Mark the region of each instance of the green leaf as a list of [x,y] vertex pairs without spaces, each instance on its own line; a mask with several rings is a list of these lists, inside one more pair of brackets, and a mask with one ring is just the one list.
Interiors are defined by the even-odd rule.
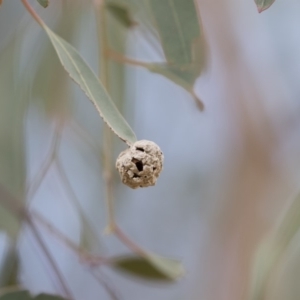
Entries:
[[155,64],[143,64],[146,68],[155,73],[160,74],[187,90],[197,102],[200,109],[203,109],[203,104],[197,97],[194,92],[193,87],[197,78],[205,68],[207,47],[201,22],[194,0],[167,0],[163,1],[159,0],[129,0],[131,10],[135,11],[137,6],[139,9],[137,16],[138,23],[143,23],[148,28],[149,34],[155,37],[158,35],[158,41],[162,46],[167,63]]
[[136,137],[133,131],[120,113],[103,86],[98,79],[95,74],[90,68],[79,54],[76,49],[53,32],[44,24],[43,26],[51,41],[63,66],[73,80],[78,84],[95,106],[98,112],[107,124],[117,136],[128,144],[132,144],[136,141]]
[[45,8],[48,7],[49,3],[49,0],[37,0],[40,5]]
[[46,294],[42,293],[44,294],[41,294],[35,297],[34,300],[65,300],[65,299],[59,296],[55,296]]
[[275,1],[276,0],[255,0],[255,2],[257,6],[258,12],[260,13],[269,8]]
[[194,0],[170,0],[166,1],[156,0],[148,0],[148,3],[151,9],[153,18],[160,36],[165,55],[169,63],[176,64],[189,64],[195,61],[194,44],[202,35]]
[[149,254],[143,257],[129,256],[119,258],[113,261],[113,265],[116,269],[120,270],[132,275],[149,280],[160,281],[173,281],[184,275],[184,270],[182,265],[179,261],[172,259],[148,253]]
[[132,18],[129,10],[128,7],[121,5],[117,3],[109,2],[111,3],[106,3],[106,7],[107,11],[111,13],[121,24],[127,28],[129,28],[135,25],[136,25],[136,23]]
[[12,291],[1,294],[0,295],[0,300],[32,300],[31,296],[30,296],[29,292],[24,290],[25,291]]
[[279,227],[273,234],[273,235],[262,244],[257,253],[253,271],[252,284],[250,296],[251,300],[264,300],[265,291],[269,277],[271,276],[273,272],[281,261],[284,255],[294,239],[299,232],[300,228],[300,194],[294,201],[288,210],[283,219]]
[[22,290],[20,291],[12,290],[10,291],[5,291],[1,293],[0,294],[0,300],[66,300],[66,299],[59,296],[56,296],[42,293],[35,297],[32,297],[28,291]]

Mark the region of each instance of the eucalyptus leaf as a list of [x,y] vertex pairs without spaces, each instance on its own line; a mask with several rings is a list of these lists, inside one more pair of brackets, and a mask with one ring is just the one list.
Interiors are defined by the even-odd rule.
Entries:
[[51,41],[63,66],[73,80],[78,84],[95,106],[98,112],[106,123],[118,137],[130,145],[136,141],[136,137],[133,131],[120,113],[116,106],[95,74],[86,63],[74,47],[53,32],[44,24],[43,27]]
[[182,265],[179,261],[172,259],[148,253],[147,255],[142,257],[134,256],[129,256],[121,257],[113,261],[113,266],[117,269],[127,273],[144,279],[158,281],[173,281],[184,275],[184,270]]
[[255,0],[255,2],[257,6],[258,12],[260,13],[269,8],[275,1],[276,0]]
[[29,293],[29,292],[24,290],[22,291],[11,291],[5,292],[0,294],[0,300],[32,300],[32,298]]
[[166,1],[156,0],[148,0],[148,3],[151,9],[153,18],[160,36],[165,55],[169,63],[178,64],[189,64],[195,61],[194,46],[195,41],[201,37],[200,26],[194,0],[170,0]]
[[[166,60],[166,63],[156,64],[143,64],[144,67],[153,72],[164,76],[189,92],[202,110],[203,105],[199,98],[195,95],[193,88],[196,80],[205,68],[207,57],[207,48],[200,17],[197,10],[194,0],[170,0],[166,1],[156,0],[130,0],[128,3],[131,14],[138,10],[138,24],[143,23],[154,36],[156,38],[155,33],[159,37],[157,40],[162,46]],[[119,5],[123,5],[123,1],[118,0]]]
[[40,5],[45,8],[48,7],[49,3],[49,0],[37,0]]

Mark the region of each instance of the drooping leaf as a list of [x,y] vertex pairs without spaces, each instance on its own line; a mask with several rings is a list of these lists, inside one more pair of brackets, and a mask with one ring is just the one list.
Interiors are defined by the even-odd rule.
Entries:
[[147,256],[142,257],[132,256],[122,257],[117,259],[113,262],[113,266],[118,269],[132,275],[142,278],[150,280],[159,281],[173,281],[184,275],[184,270],[182,265],[179,261],[149,253]]
[[45,25],[43,25],[44,28],[51,41],[62,64],[72,79],[78,84],[95,106],[99,114],[116,135],[121,139],[130,145],[136,141],[135,134],[118,110],[116,106],[94,73],[79,54],[76,49],[53,32]]
[[[25,176],[24,133],[24,121],[26,113],[27,99],[27,93],[25,89],[26,80],[21,71],[19,61],[21,36],[19,32],[11,42],[0,52],[0,91],[1,91],[0,106],[0,182],[7,191],[16,198],[20,205],[25,198],[24,195],[26,181]],[[0,229],[4,229],[13,238],[17,238],[21,223],[19,219],[12,215],[5,205],[1,204],[0,198]]]
[[133,19],[127,6],[121,5],[118,3],[108,2],[107,4],[106,2],[106,7],[107,11],[111,13],[121,24],[127,28],[129,28],[137,24],[136,23]]
[[[148,30],[151,36],[153,32],[158,34],[164,53],[166,59],[166,63],[156,64],[144,64],[142,65],[151,71],[162,75],[188,91],[197,102],[200,108],[203,109],[203,105],[200,100],[195,95],[193,88],[195,82],[205,67],[207,59],[206,51],[207,49],[203,30],[199,14],[197,12],[197,8],[194,0],[170,0],[166,1],[156,0],[127,0],[131,13],[138,11],[137,18],[138,24],[143,24]],[[118,4],[122,6],[124,1],[118,0]]]
[[269,8],[275,1],[276,0],[255,0],[255,2],[257,6],[258,12],[260,13]]
[[253,273],[251,291],[249,300],[263,300],[268,280],[280,262],[288,248],[291,244],[295,237],[299,233],[300,227],[300,195],[294,201],[291,206],[288,210],[283,219],[279,227],[273,234],[273,235],[262,244],[257,253]]
[[49,3],[49,0],[37,0],[40,5],[45,8],[48,7]]

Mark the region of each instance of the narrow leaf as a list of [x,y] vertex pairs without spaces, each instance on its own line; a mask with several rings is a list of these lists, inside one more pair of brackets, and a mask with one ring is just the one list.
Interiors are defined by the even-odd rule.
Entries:
[[45,25],[43,26],[53,45],[62,64],[69,75],[82,89],[95,106],[99,114],[117,136],[128,144],[132,144],[136,141],[136,137],[133,131],[118,110],[116,106],[100,82],[95,74],[86,63],[74,47],[61,38],[53,32]]
[[199,39],[202,35],[194,0],[169,0],[165,1],[157,0],[148,0],[149,5],[159,34],[161,39],[162,45],[168,62],[176,64],[189,64],[194,62],[194,54],[193,45],[197,39]]
[[258,12],[260,13],[269,8],[275,1],[276,0],[255,0],[255,2],[257,6]]
[[138,18],[138,22],[143,24],[149,29],[149,33],[155,37],[157,32],[166,59],[166,63],[156,64],[149,64],[147,68],[151,71],[162,75],[188,91],[196,101],[198,106],[202,110],[204,106],[200,99],[196,97],[193,87],[196,80],[205,68],[207,57],[207,48],[201,21],[200,16],[197,12],[197,8],[194,0],[167,0],[163,1],[159,0],[130,0],[132,11],[134,6],[140,7],[140,14],[144,18]]
[[132,275],[142,278],[150,280],[159,281],[172,281],[177,279],[183,275],[184,271],[181,263],[177,261],[172,259],[159,256],[155,254],[149,254],[145,257],[140,257],[132,256],[122,257],[114,261],[113,266],[118,269]]
[[37,0],[40,5],[45,8],[48,7],[49,3],[49,0]]

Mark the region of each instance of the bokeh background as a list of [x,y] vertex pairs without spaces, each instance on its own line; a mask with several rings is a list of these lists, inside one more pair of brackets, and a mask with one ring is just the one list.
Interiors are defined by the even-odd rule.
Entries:
[[[116,216],[119,225],[140,245],[157,253],[182,260],[187,271],[184,278],[175,283],[159,284],[135,279],[105,267],[92,269],[47,230],[39,228],[76,300],[113,299],[109,291],[113,290],[119,299],[208,300],[242,300],[248,298],[254,257],[259,245],[276,227],[299,192],[300,180],[300,124],[299,120],[300,72],[300,2],[296,0],[277,0],[269,10],[259,14],[253,1],[224,0],[220,1],[197,0],[209,52],[205,71],[196,82],[195,91],[205,104],[205,110],[201,112],[189,94],[179,86],[161,76],[140,68],[112,63],[111,90],[122,112],[140,139],[154,140],[161,147],[165,156],[164,170],[156,186],[146,189],[132,190],[120,184],[119,176],[114,173],[114,189]],[[0,10],[0,103],[5,107],[11,105],[11,109],[0,111],[0,146],[5,148],[11,142],[11,149],[0,160],[1,184],[12,182],[7,169],[17,168],[22,176],[20,186],[26,190],[31,183],[44,178],[36,193],[28,192],[26,200],[31,209],[39,212],[76,243],[89,234],[83,220],[87,220],[97,238],[86,238],[86,246],[95,253],[109,255],[128,253],[128,249],[114,237],[103,234],[107,220],[105,204],[105,184],[102,177],[103,155],[103,123],[92,105],[64,72],[46,36],[17,0],[4,0]],[[98,46],[94,5],[89,1],[52,0],[47,9],[34,5],[40,16],[57,32],[75,46],[94,70],[98,69]],[[61,293],[57,281],[44,254],[27,228],[23,225],[18,244],[20,258],[19,281],[34,293],[42,292]],[[298,279],[300,271],[299,240],[296,236],[291,247],[269,282],[265,299],[297,300],[300,294]],[[163,53],[158,41],[144,27],[135,26],[114,41],[128,56],[142,61],[164,61]],[[50,159],[57,127],[60,133],[58,152],[59,166],[53,164],[43,178],[41,169]],[[11,244],[8,234],[4,233],[0,235],[3,261]],[[113,149],[113,159],[126,145],[116,140]],[[24,144],[20,145],[11,137],[19,134],[24,136]],[[17,78],[20,88],[9,86],[10,78]],[[111,36],[119,33],[116,23]],[[96,280],[92,273],[96,273],[100,279]]]

